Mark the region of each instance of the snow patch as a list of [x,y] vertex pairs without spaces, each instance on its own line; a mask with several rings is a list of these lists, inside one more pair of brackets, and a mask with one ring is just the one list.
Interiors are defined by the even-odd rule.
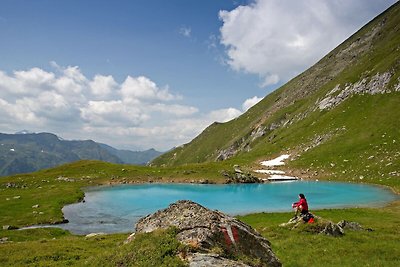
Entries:
[[280,170],[255,170],[256,173],[271,174],[285,174],[285,172]]
[[[265,181],[269,181],[276,182],[281,181],[286,182],[299,180],[299,178],[297,177],[284,175],[285,173],[284,171],[280,170],[255,170],[256,173],[268,174],[269,176],[268,178],[264,178],[261,180]],[[284,161],[290,157],[290,155],[286,154],[284,154],[274,159],[266,161],[262,161],[260,164],[267,167],[281,166],[285,164]]]
[[268,167],[277,166],[281,166],[285,164],[283,161],[289,158],[291,156],[287,154],[284,154],[274,159],[266,161],[262,161],[261,164],[262,165]]

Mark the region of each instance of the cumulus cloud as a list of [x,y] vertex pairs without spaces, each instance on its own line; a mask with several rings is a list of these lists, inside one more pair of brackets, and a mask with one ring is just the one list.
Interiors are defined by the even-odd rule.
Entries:
[[117,90],[118,85],[117,83],[111,75],[107,76],[100,75],[96,75],[93,79],[93,80],[89,82],[90,89],[93,95],[98,96],[104,98],[110,95],[113,91]]
[[162,89],[158,87],[155,83],[146,77],[142,76],[135,78],[128,76],[121,86],[121,93],[125,101],[135,102],[136,100],[157,101],[168,101],[182,98],[180,96],[169,93],[168,87]]
[[204,130],[208,125],[215,121],[226,122],[240,115],[243,111],[233,108],[228,108],[202,113],[198,108],[181,103],[184,98],[180,95],[172,92],[167,85],[161,87],[149,78],[144,76],[128,76],[119,84],[112,76],[98,74],[91,78],[86,77],[78,66],[63,67],[51,62],[54,71],[48,71],[38,68],[18,71],[8,74],[0,70],[0,126],[11,131],[17,131],[21,129],[28,129],[39,132],[44,131],[56,133],[65,138],[76,139],[92,139],[119,147],[136,147],[146,149],[152,147],[165,150],[189,141]]
[[263,99],[256,96],[253,97],[248,99],[246,99],[242,105],[242,107],[243,111],[247,111],[250,108],[256,104]]
[[367,22],[372,19],[374,15],[382,11],[377,9],[387,7],[396,1],[386,0],[384,4],[371,0],[339,1],[303,0],[291,1],[269,0],[256,0],[245,6],[240,6],[230,11],[220,11],[219,16],[224,25],[220,28],[221,44],[226,47],[227,63],[233,69],[259,75],[261,79],[260,86],[264,87],[282,81],[286,81],[313,64]]
[[225,109],[221,109],[213,111],[209,113],[208,117],[210,121],[221,122],[226,122],[231,120],[241,115],[243,113],[239,110],[234,108],[227,108]]

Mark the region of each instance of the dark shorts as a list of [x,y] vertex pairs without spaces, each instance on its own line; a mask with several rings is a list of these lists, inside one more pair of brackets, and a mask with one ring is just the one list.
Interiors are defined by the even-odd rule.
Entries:
[[301,214],[306,215],[308,212],[308,210],[303,210],[302,209]]

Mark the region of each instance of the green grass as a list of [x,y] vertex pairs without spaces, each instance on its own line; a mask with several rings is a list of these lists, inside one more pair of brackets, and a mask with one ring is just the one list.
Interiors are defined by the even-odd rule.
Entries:
[[333,237],[279,227],[280,223],[288,221],[292,214],[284,213],[278,213],[270,214],[266,213],[249,215],[241,217],[240,219],[256,228],[264,236],[271,241],[273,250],[282,262],[284,266],[399,266],[400,262],[400,245],[399,241],[400,225],[400,202],[381,209],[337,209],[316,211],[313,213],[323,218],[331,220],[336,223],[343,219],[358,222],[365,228],[372,228],[373,232],[365,231],[354,231],[346,230],[344,236],[340,237]]
[[149,233],[137,234],[131,243],[118,246],[93,257],[87,261],[89,266],[159,266],[186,266],[185,263],[177,256],[180,252],[185,251],[185,247],[176,239],[176,233],[175,229],[170,229],[166,230],[159,230]]
[[[168,167],[162,168],[115,164],[96,161],[80,161],[68,164],[52,169],[44,170],[30,174],[18,175],[0,178],[0,224],[19,227],[37,224],[57,223],[63,219],[61,208],[67,204],[74,203],[83,199],[84,195],[83,188],[89,186],[131,183],[156,182],[195,182],[200,180],[207,181],[211,183],[219,183],[223,182],[225,178],[220,173],[224,166],[213,163],[181,166],[172,168]],[[39,204],[38,208],[32,207]],[[10,183],[13,186],[7,188]]]
[[[343,237],[334,237],[314,234],[306,231],[292,230],[278,226],[283,222],[287,222],[292,215],[291,213],[265,213],[253,214],[239,217],[239,219],[252,226],[272,243],[272,248],[284,266],[398,266],[400,251],[399,239],[400,227],[400,202],[396,202],[381,209],[367,208],[335,209],[312,211],[315,215],[331,220],[336,223],[342,219],[359,222],[364,228],[372,228],[373,232],[365,231],[353,232],[348,229]],[[126,244],[122,243],[128,238],[126,234],[105,235],[89,238],[74,236],[63,230],[47,228],[45,229],[34,229],[19,231],[6,231],[0,230],[0,237],[8,237],[10,242],[0,245],[0,258],[1,266],[185,266],[176,255],[188,250],[175,239],[176,231],[172,229],[137,235],[132,243]]]
[[0,237],[9,237],[9,242],[5,244],[0,244],[0,266],[84,266],[93,255],[107,251],[120,245],[126,239],[126,235],[113,235],[101,236],[89,239],[79,236],[73,236],[63,230],[47,228],[49,229],[33,229],[21,231],[0,231]]

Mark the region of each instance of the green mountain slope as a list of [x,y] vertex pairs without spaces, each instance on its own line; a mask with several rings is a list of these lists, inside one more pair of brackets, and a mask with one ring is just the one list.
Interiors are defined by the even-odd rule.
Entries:
[[[391,179],[399,176],[400,148],[400,24],[400,4],[397,3],[365,26],[313,66],[264,98],[263,100],[239,117],[226,123],[214,123],[192,141],[161,156],[153,161],[153,165],[161,165],[173,166],[191,163],[220,161],[228,159],[233,162],[250,166],[259,160],[273,157],[283,153],[290,153],[293,160],[289,165],[302,172],[305,176],[310,175],[309,171],[339,176],[343,179],[368,179],[369,176],[381,179]],[[354,173],[357,177],[352,176],[348,173]]]
[[18,173],[24,173],[31,172],[45,168],[48,168],[82,159],[94,159],[116,163],[123,163],[118,157],[110,153],[95,142],[91,140],[79,141],[69,141],[60,139],[56,135],[49,133],[40,133],[36,134],[0,134],[0,176],[8,175]]

